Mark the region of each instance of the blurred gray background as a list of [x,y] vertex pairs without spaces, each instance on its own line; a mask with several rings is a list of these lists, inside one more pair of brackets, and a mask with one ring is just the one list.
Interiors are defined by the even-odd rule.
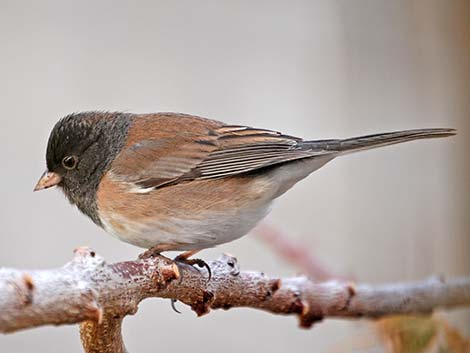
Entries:
[[[110,262],[134,258],[142,250],[120,242],[103,232],[73,208],[57,190],[32,194],[32,189],[45,167],[44,154],[49,131],[61,116],[74,111],[96,109],[141,112],[173,111],[191,113],[233,123],[274,129],[309,138],[343,137],[401,129],[429,127],[455,127],[460,133],[453,139],[416,142],[348,156],[326,166],[279,199],[267,221],[310,249],[329,270],[372,283],[420,279],[439,274],[447,276],[470,275],[470,143],[470,1],[365,0],[347,1],[12,1],[0,0],[0,147],[1,172],[0,193],[0,266],[24,268],[47,268],[60,266],[72,258],[72,249],[83,244],[92,247]],[[141,303],[138,314],[124,321],[124,338],[130,352],[238,352],[242,351],[297,352],[382,352],[368,321],[327,320],[308,331],[298,329],[296,320],[247,309],[216,311],[200,319],[180,304],[183,315],[174,314],[167,300],[151,299]],[[81,352],[77,326],[39,328],[0,337],[0,353],[41,352]],[[222,251],[237,255],[243,269],[253,269],[286,276],[297,273],[252,234],[239,240],[202,253],[204,259],[216,258]],[[440,314],[466,334],[470,333],[470,310],[456,310]],[[368,343],[357,349],[360,336]]]

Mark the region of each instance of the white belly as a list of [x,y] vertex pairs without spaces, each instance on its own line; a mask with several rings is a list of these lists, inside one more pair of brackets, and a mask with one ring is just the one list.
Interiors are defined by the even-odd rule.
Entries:
[[[196,218],[192,219],[187,218],[183,219],[169,219],[164,222],[142,224],[118,215],[113,215],[101,218],[104,228],[107,232],[121,240],[143,248],[149,248],[160,245],[171,244],[176,244],[171,250],[193,250],[207,248],[232,241],[246,235],[269,212],[270,203],[255,209],[252,208],[234,211],[226,211],[200,215]],[[120,226],[119,232],[111,225],[118,223]]]

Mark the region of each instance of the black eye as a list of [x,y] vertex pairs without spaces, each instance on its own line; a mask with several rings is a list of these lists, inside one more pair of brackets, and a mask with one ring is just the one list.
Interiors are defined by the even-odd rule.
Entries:
[[62,163],[62,164],[66,169],[71,170],[75,168],[77,166],[78,160],[76,156],[67,156],[63,158]]

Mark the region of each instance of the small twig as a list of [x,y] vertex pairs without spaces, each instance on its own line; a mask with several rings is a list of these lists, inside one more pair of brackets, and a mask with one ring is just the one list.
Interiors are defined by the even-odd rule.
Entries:
[[460,305],[470,305],[470,277],[446,281],[434,280],[405,284],[394,284],[375,286],[334,281],[315,283],[304,277],[288,278],[284,279],[269,277],[257,272],[240,272],[236,259],[227,255],[209,263],[212,270],[212,279],[207,282],[207,275],[190,266],[180,266],[182,274],[173,261],[161,256],[148,259],[109,264],[89,249],[80,248],[70,263],[59,269],[36,271],[24,271],[9,269],[0,269],[0,332],[11,332],[21,329],[50,324],[68,324],[81,322],[81,337],[86,352],[125,352],[121,334],[121,323],[124,316],[135,314],[139,302],[148,297],[173,298],[187,304],[199,315],[207,313],[212,309],[238,307],[249,307],[277,314],[294,314],[298,316],[302,327],[309,327],[315,322],[327,317],[363,317],[374,318],[397,313],[428,313],[438,307],[454,307]]

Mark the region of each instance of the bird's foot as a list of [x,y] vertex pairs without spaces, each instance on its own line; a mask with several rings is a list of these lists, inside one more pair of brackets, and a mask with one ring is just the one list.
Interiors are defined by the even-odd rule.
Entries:
[[[174,258],[174,261],[179,268],[181,264],[184,264],[192,266],[196,265],[207,270],[208,274],[208,278],[207,281],[210,281],[212,273],[210,267],[204,260],[200,259],[189,259],[189,257],[197,253],[199,251],[188,251],[181,254]],[[171,299],[171,306],[174,311],[178,313],[182,313],[176,309],[175,304],[178,301],[175,299]],[[183,278],[183,273],[182,269],[178,268],[180,269],[180,282]]]
[[[183,272],[179,265],[184,264],[192,266],[196,265],[207,270],[208,274],[208,281],[210,281],[212,275],[210,267],[204,260],[200,259],[190,259],[188,258],[197,253],[199,251],[188,251],[184,252],[176,257],[173,260],[178,267],[180,274],[180,283],[183,278]],[[142,260],[154,257],[158,255],[163,251],[167,251],[166,247],[164,250],[161,246],[156,246],[147,250],[139,255],[138,258]],[[175,307],[176,299],[171,299],[171,307],[175,312],[180,313]]]
[[192,259],[188,258],[198,252],[196,251],[188,251],[181,254],[174,258],[174,260],[176,264],[181,263],[193,266],[197,265],[198,267],[207,269],[208,274],[208,279],[206,280],[210,281],[212,275],[210,266],[203,260],[198,258],[194,259]]

